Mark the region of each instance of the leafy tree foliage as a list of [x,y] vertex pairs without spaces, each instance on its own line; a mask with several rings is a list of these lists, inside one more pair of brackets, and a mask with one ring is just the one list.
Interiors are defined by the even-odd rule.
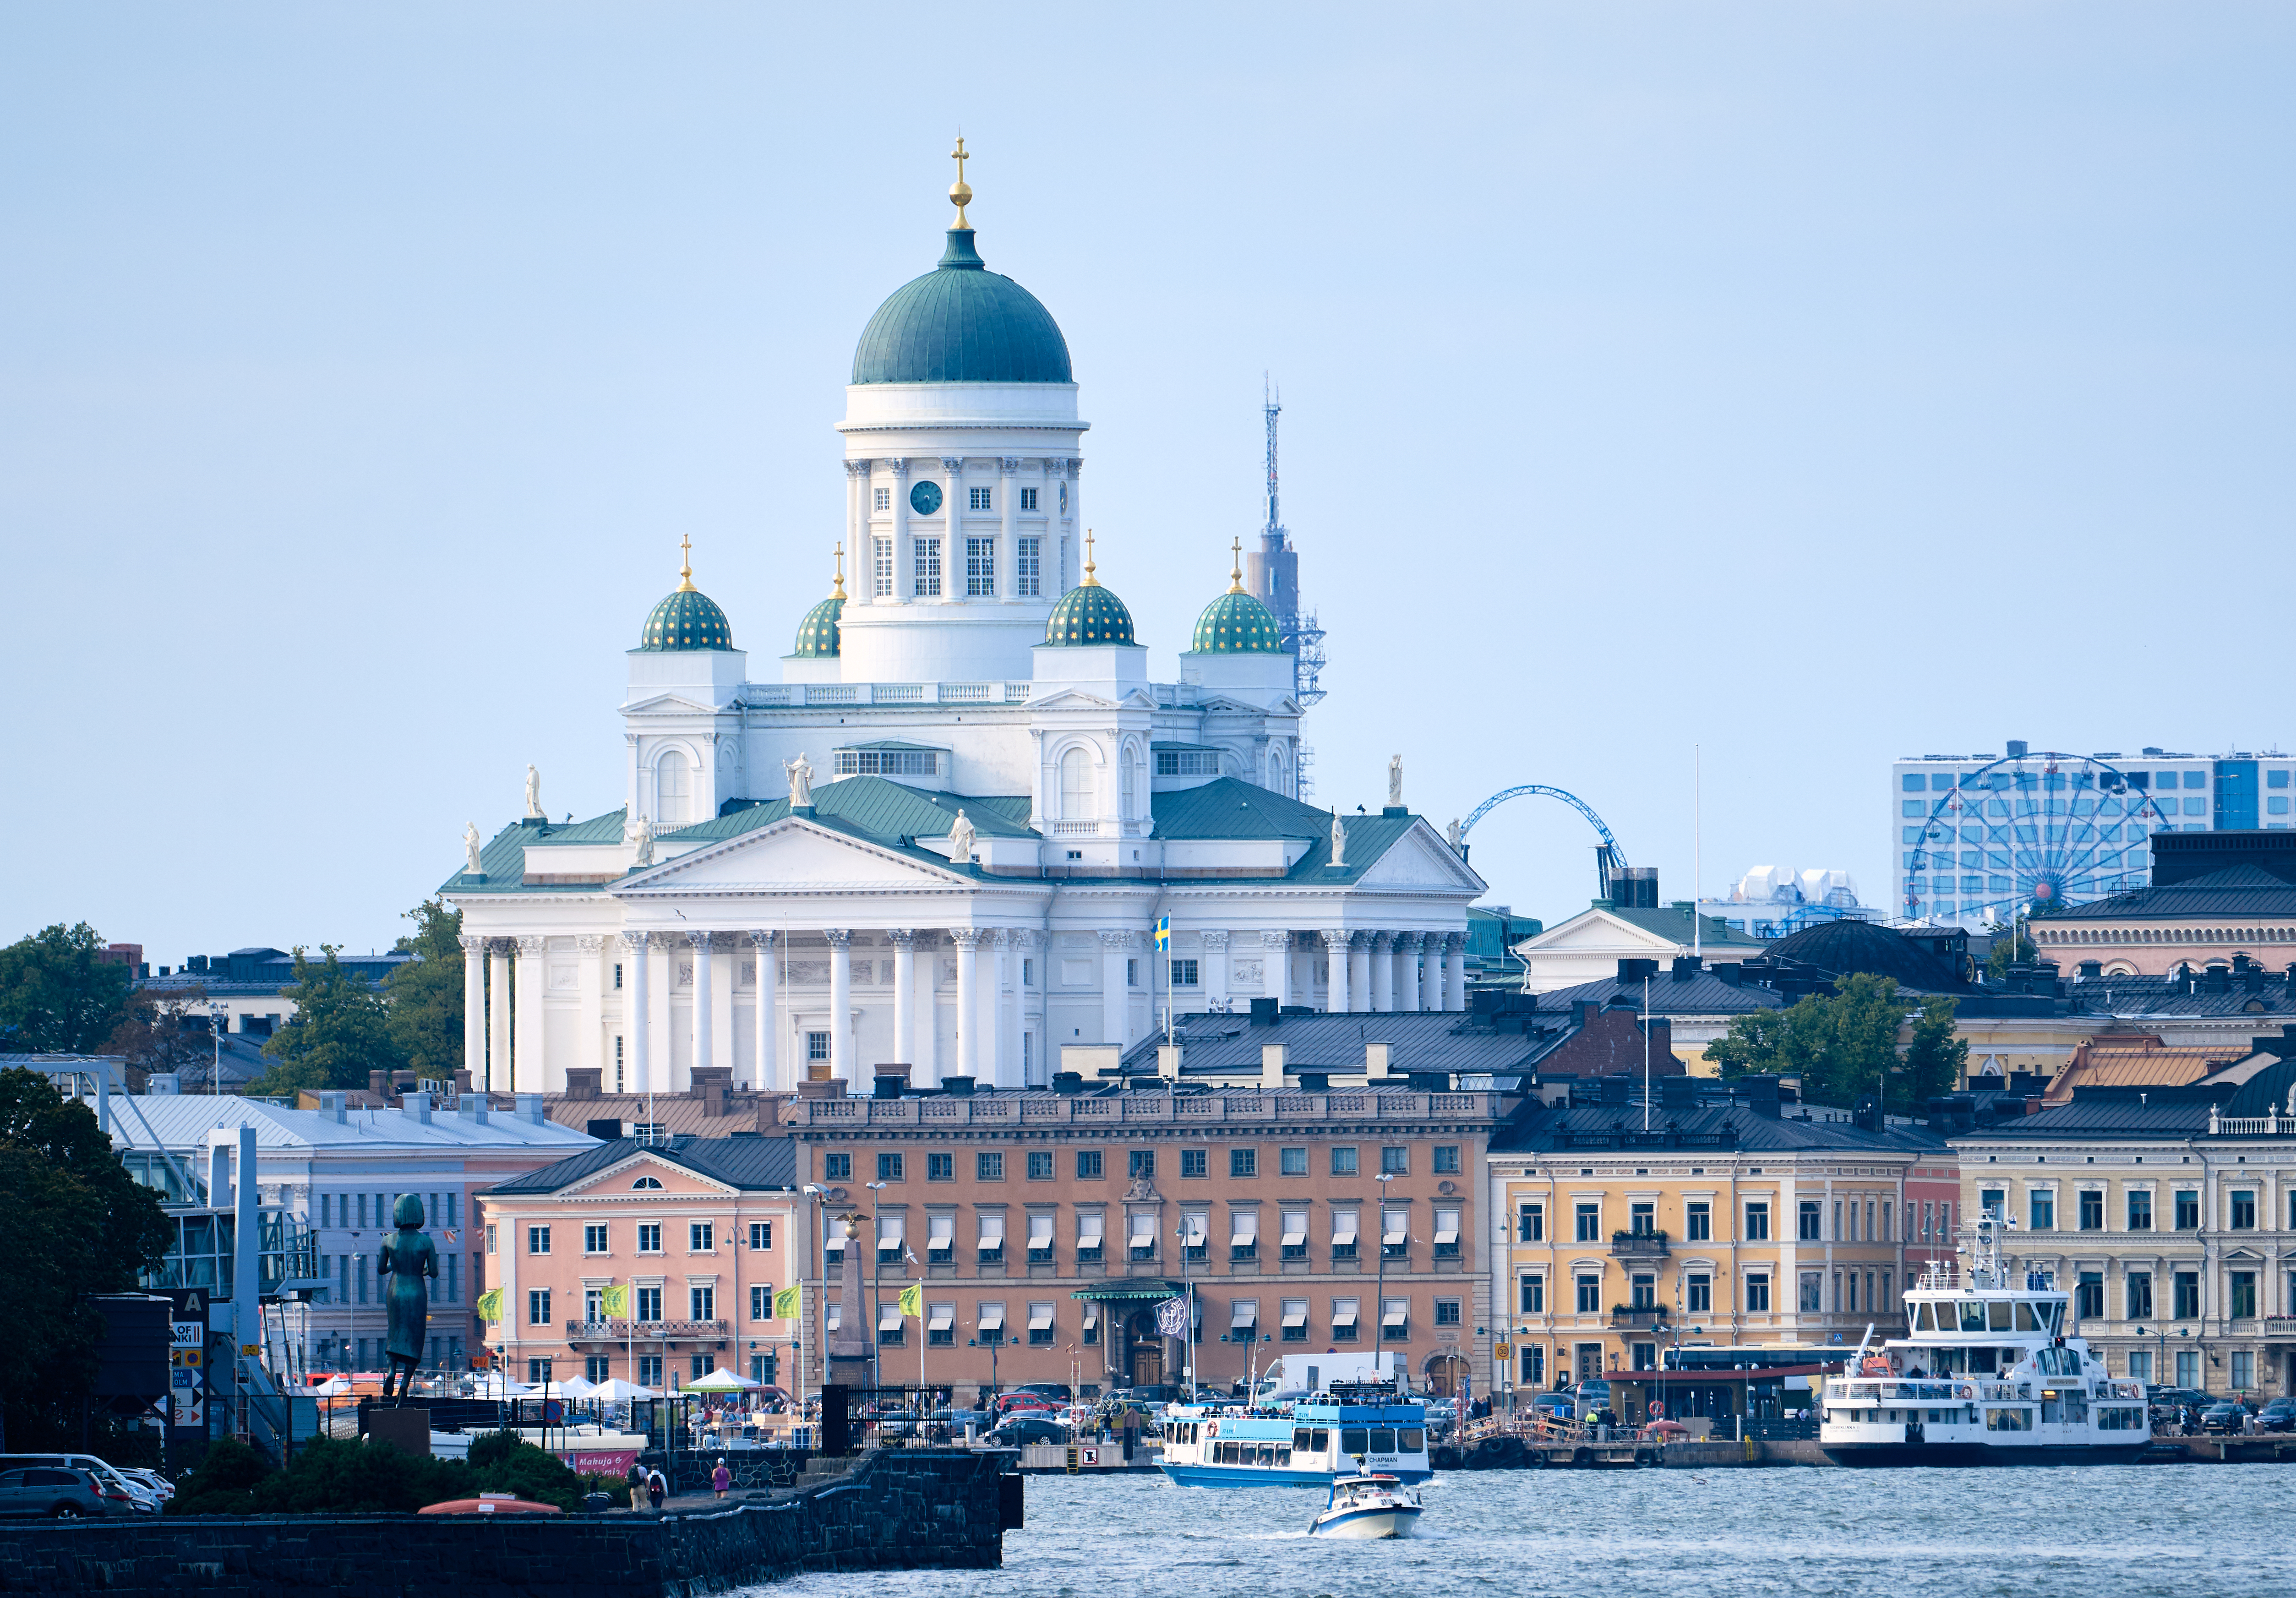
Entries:
[[[1947,1090],[1966,1061],[1966,1043],[1953,1037],[1955,1002],[1947,998],[1929,998],[1917,1012],[1899,996],[1896,979],[1855,972],[1837,982],[1835,996],[1807,995],[1789,1007],[1733,1017],[1726,1035],[1710,1045],[1704,1057],[1717,1061],[1725,1078],[1767,1072],[1800,1078],[1803,1101],[1834,1107],[1851,1107],[1861,1094],[1881,1093],[1890,1111],[1906,1114],[1929,1095]],[[1913,1047],[1902,1060],[1897,1046],[1898,1033],[1910,1012],[1915,1015]]]
[[421,959],[396,969],[388,979],[389,1027],[393,1042],[405,1063],[422,1078],[444,1079],[463,1067],[464,956],[460,942],[461,912],[437,898],[423,901],[405,915],[414,923],[414,931],[396,940],[395,950],[420,955]]
[[594,1479],[578,1477],[555,1456],[510,1432],[473,1438],[467,1461],[415,1457],[378,1440],[319,1439],[299,1446],[286,1471],[272,1471],[255,1451],[230,1438],[213,1445],[199,1468],[184,1478],[167,1512],[180,1515],[232,1514],[409,1513],[434,1503],[476,1496],[480,1492],[505,1492],[572,1512]]
[[390,1031],[385,996],[373,983],[341,966],[339,946],[322,945],[323,962],[314,964],[301,946],[293,950],[292,982],[281,996],[296,1003],[297,1013],[266,1042],[264,1052],[276,1061],[249,1090],[261,1094],[291,1094],[299,1091],[365,1086],[369,1070],[398,1069],[403,1060]]
[[204,987],[194,987],[160,994],[139,990],[132,992],[102,1052],[124,1058],[131,1091],[142,1092],[151,1073],[176,1073],[204,1082],[210,1074],[215,1047]]
[[131,1178],[86,1103],[62,1099],[50,1081],[37,1072],[20,1069],[0,1071],[0,1235],[10,1240],[0,1261],[0,1444],[22,1449],[78,1441],[80,1403],[94,1376],[94,1344],[102,1333],[100,1316],[84,1303],[85,1295],[134,1290],[142,1272],[164,1256],[173,1230],[156,1193]]
[[[1902,1077],[1906,1099],[1906,1112],[1918,1109],[1928,1098],[1956,1091],[1967,1071],[1969,1047],[1967,1040],[1956,1036],[1956,1000],[1935,995],[1925,1001],[1920,1012],[1914,1017],[1911,1040],[1904,1057]],[[1895,1111],[1900,1108],[1893,1094],[1890,1108]]]
[[126,965],[102,962],[102,941],[94,927],[83,922],[68,929],[60,922],[0,949],[0,1045],[11,1052],[94,1053],[105,1044],[126,1006],[132,973]]

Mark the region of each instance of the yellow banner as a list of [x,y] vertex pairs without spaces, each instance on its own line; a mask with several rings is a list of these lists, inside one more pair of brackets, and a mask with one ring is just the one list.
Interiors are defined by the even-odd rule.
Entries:
[[481,1293],[475,1306],[475,1313],[480,1319],[489,1323],[497,1323],[501,1321],[502,1294],[500,1289],[493,1289]]
[[628,1288],[627,1284],[612,1284],[602,1290],[600,1303],[602,1314],[611,1316],[627,1315],[628,1309]]
[[922,1284],[913,1284],[901,1289],[898,1297],[898,1309],[904,1316],[922,1318]]
[[792,1286],[776,1291],[774,1302],[774,1315],[780,1319],[797,1319],[801,1314],[801,1287]]

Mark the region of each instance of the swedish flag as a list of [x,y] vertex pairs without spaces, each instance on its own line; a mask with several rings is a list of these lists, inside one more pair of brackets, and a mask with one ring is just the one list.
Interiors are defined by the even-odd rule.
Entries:
[[1168,949],[1170,938],[1170,926],[1168,915],[1160,916],[1156,925],[1154,938],[1156,947],[1160,949]]

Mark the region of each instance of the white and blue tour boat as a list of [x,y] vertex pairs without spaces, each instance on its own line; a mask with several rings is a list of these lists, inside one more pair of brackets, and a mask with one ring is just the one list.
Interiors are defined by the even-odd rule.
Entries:
[[1911,1336],[1886,1341],[1876,1356],[1863,1343],[1842,1373],[1824,1383],[1819,1443],[1826,1456],[1841,1465],[1933,1465],[2111,1463],[2133,1461],[2152,1440],[2143,1383],[2112,1378],[2081,1337],[2067,1333],[2069,1298],[2048,1272],[2012,1272],[2001,1260],[2005,1221],[1989,1214],[1964,1225],[1959,1254],[1966,1266],[1935,1262],[1905,1294]]
[[1381,1474],[1411,1484],[1430,1479],[1425,1409],[1420,1400],[1398,1396],[1391,1386],[1335,1387],[1333,1390],[1270,1406],[1175,1404],[1163,1416],[1161,1468],[1171,1479],[1184,1485],[1214,1487],[1277,1486],[1328,1487],[1339,1476]]

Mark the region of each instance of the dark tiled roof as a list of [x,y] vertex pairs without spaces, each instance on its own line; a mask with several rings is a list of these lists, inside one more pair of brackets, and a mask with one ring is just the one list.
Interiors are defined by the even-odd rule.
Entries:
[[2206,1129],[2209,1107],[2205,1083],[2186,1088],[2108,1089],[2077,1092],[2072,1102],[1955,1135],[1954,1143],[2087,1139],[2113,1135],[2184,1137]]
[[[1893,1124],[1879,1133],[1862,1130],[1848,1119],[1823,1119],[1841,1112],[1813,1109],[1808,1120],[1796,1110],[1775,1119],[1757,1113],[1743,1102],[1704,1102],[1693,1106],[1652,1105],[1650,1119],[1652,1138],[1673,1135],[1702,1142],[1735,1135],[1734,1148],[1753,1152],[1866,1149],[1921,1153],[1944,1148],[1946,1139],[1927,1127]],[[1595,1146],[1584,1140],[1615,1135],[1637,1139],[1642,1135],[1643,1110],[1639,1102],[1556,1109],[1501,1134],[1493,1143],[1492,1152],[1554,1152]]]
[[1771,958],[1800,961],[1841,977],[1860,972],[1897,979],[1900,985],[1932,992],[1951,991],[1962,987],[1957,974],[1929,949],[1892,930],[1866,922],[1844,918],[1814,924],[1768,945],[1767,952]]
[[[1328,838],[1330,817],[1327,812],[1234,778],[1223,777],[1193,788],[1152,794],[1152,807],[1158,836],[1169,839],[1218,838],[1222,839]],[[1349,818],[1349,842],[1352,847],[1354,818]]]
[[2117,1015],[2214,1016],[2256,1015],[2260,1028],[2285,1023],[2279,1019],[2296,1014],[2296,1000],[2287,977],[2275,972],[2265,977],[2255,992],[2250,992],[2241,979],[2234,977],[2226,992],[2218,993],[2204,990],[2187,994],[2180,982],[2165,976],[2100,977],[2068,982],[2065,991],[2077,1008]]
[[[1653,1015],[1732,1014],[1782,1006],[1789,1001],[1775,990],[1748,984],[1731,984],[1706,971],[1684,979],[1677,979],[1663,968],[1647,985],[1650,1010]],[[1621,998],[1639,1011],[1644,996],[1642,983],[1621,983],[1614,977],[1537,995],[1540,1011],[1564,1010],[1575,1000],[1604,1004]]]
[[[850,776],[814,788],[814,818],[861,836],[888,841],[902,837],[946,837],[961,807],[980,833],[993,836],[1029,835],[1026,797],[1005,796],[984,798],[924,791],[877,775]],[[791,807],[785,797],[667,832],[668,840],[720,840],[738,836],[788,817]],[[1015,822],[1010,811],[1018,804],[1021,818]]]
[[[1606,913],[1655,935],[1673,940],[1687,947],[1694,941],[1691,913],[1687,908],[1667,906],[1652,908],[1610,908]],[[1773,944],[1733,928],[1721,917],[1707,915],[1696,939],[1703,948],[1752,954],[1773,948]]]
[[558,1192],[641,1151],[662,1160],[744,1190],[789,1189],[796,1185],[795,1146],[788,1137],[737,1137],[707,1138],[678,1136],[665,1143],[649,1145],[628,1138],[611,1141],[487,1190],[496,1194],[547,1193]]
[[2165,887],[2150,887],[2087,902],[2045,919],[2039,925],[2128,919],[2206,916],[2296,917],[2296,885],[2255,865],[2242,864]]
[[[1180,1033],[1183,1073],[1257,1070],[1264,1045],[1284,1045],[1287,1067],[1294,1070],[1362,1070],[1367,1045],[1389,1045],[1390,1071],[1512,1072],[1548,1045],[1544,1035],[1496,1030],[1464,1012],[1322,1012],[1283,1015],[1273,1026],[1252,1027],[1246,1014],[1187,1017]],[[1128,1069],[1153,1069],[1160,1034],[1136,1046],[1124,1059]]]

